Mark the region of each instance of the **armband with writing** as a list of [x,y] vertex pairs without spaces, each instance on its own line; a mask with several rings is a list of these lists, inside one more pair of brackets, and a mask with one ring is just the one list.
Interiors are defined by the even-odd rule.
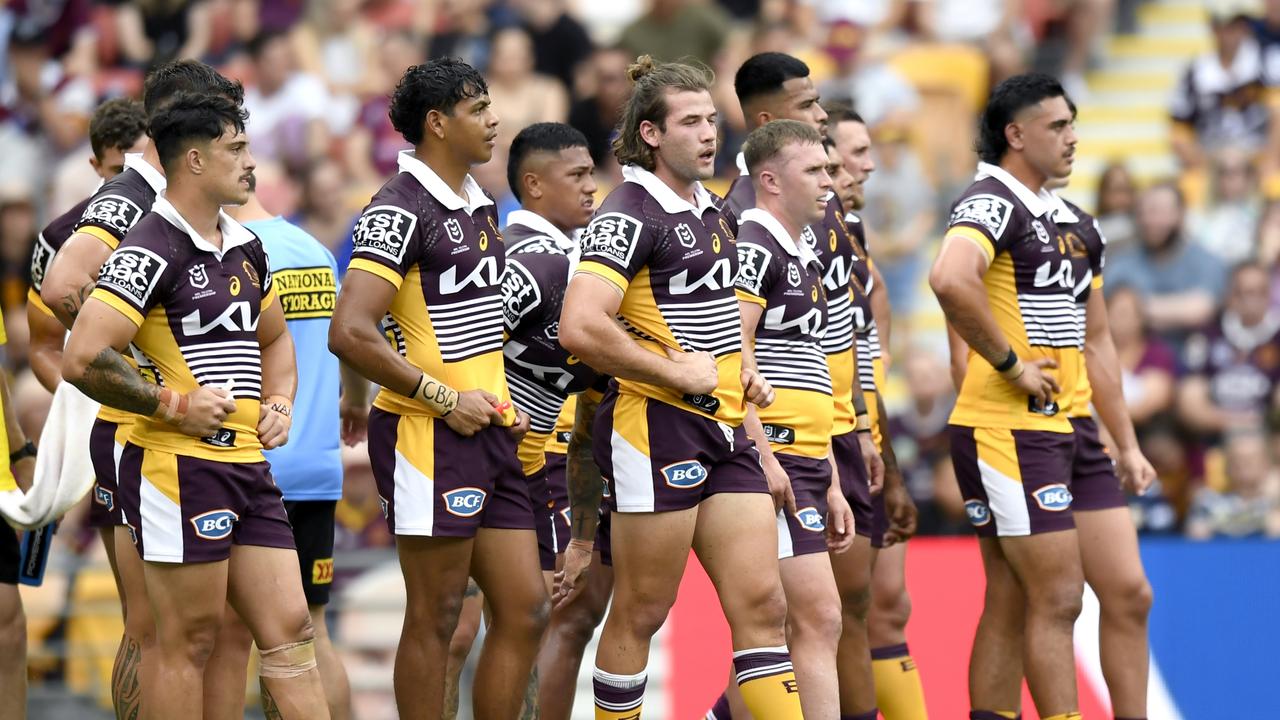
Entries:
[[423,373],[410,397],[442,417],[446,416],[456,407],[460,394],[455,390],[428,375]]

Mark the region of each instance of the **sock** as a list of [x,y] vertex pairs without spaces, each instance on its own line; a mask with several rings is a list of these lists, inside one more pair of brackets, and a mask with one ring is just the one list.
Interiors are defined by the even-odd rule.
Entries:
[[1045,717],[1041,720],[1082,720],[1082,716],[1080,712],[1076,711]]
[[802,716],[797,683],[788,649],[784,646],[742,650],[733,652],[733,663],[741,694],[752,716],[772,720],[800,720]]
[[907,643],[871,649],[873,675],[875,683],[877,703],[886,720],[927,720],[928,715],[919,671],[909,652]]
[[1021,720],[1021,716],[1020,712],[1014,711],[999,711],[971,710],[969,714],[970,720]]
[[593,674],[593,684],[595,704],[595,720],[639,720],[647,678],[646,671],[633,675],[618,675],[606,672],[596,668]]
[[732,720],[731,708],[726,694],[722,693],[716,701],[712,708],[705,715],[704,720]]
[[1124,717],[1116,716],[1113,720],[1147,720],[1147,717],[1136,718],[1138,717]]
[[879,714],[879,709],[873,709],[867,712],[855,715],[841,715],[839,720],[878,720]]

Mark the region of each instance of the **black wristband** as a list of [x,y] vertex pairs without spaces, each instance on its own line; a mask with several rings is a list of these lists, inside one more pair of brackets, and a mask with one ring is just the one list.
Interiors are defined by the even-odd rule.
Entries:
[[14,464],[22,459],[30,457],[33,458],[37,456],[37,450],[32,441],[28,440],[24,446],[10,454],[10,465]]
[[1012,347],[1005,359],[999,365],[993,366],[997,373],[1003,373],[1014,367],[1018,361],[1018,357]]

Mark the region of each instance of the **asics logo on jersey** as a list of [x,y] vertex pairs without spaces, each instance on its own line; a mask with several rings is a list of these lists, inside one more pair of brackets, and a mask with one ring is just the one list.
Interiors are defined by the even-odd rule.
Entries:
[[105,195],[96,199],[87,206],[81,217],[81,223],[103,225],[116,231],[118,235],[124,235],[136,224],[143,214],[139,206],[127,198],[117,195]]
[[456,265],[450,267],[440,275],[440,293],[446,295],[454,294],[472,286],[480,288],[498,285],[500,281],[497,258],[489,256],[481,259],[478,265],[460,281],[457,279],[458,269]]
[[795,429],[790,427],[768,423],[764,423],[763,427],[767,440],[772,444],[794,444],[796,437]]
[[99,274],[99,281],[117,291],[139,308],[143,307],[168,265],[168,261],[160,257],[157,253],[142,247],[124,247],[115,251],[103,266]]
[[955,207],[951,215],[950,226],[962,222],[967,222],[979,225],[987,229],[994,239],[998,240],[1006,228],[1013,211],[1013,204],[1008,200],[992,194],[980,194],[969,197]]
[[1031,493],[1038,504],[1043,510],[1054,512],[1060,512],[1070,508],[1073,497],[1066,485],[1058,483],[1045,486]]
[[689,460],[662,467],[661,472],[669,486],[680,489],[688,489],[700,486],[707,478],[707,469],[695,460]]
[[112,491],[95,484],[94,491],[94,501],[110,510],[114,510],[114,500]]
[[466,518],[475,516],[483,509],[487,495],[486,491],[473,487],[465,487],[449,491],[442,494],[446,510],[453,515]]
[[624,266],[629,265],[643,225],[636,219],[625,214],[613,212],[597,216],[590,224],[584,234],[583,243],[583,256],[600,255],[609,258]]
[[229,536],[233,530],[234,524],[238,519],[238,515],[231,510],[223,508],[206,512],[191,518],[190,522],[194,528],[196,536],[208,540],[220,540]]
[[1073,290],[1075,284],[1073,267],[1070,260],[1062,259],[1056,271],[1053,269],[1054,261],[1048,261],[1038,266],[1033,281],[1035,287],[1051,287],[1055,286]]
[[966,515],[971,523],[976,527],[980,527],[989,523],[991,519],[990,511],[987,505],[981,501],[975,499],[966,501],[965,506]]
[[689,279],[689,269],[683,270],[672,278],[669,285],[670,292],[674,295],[688,295],[703,289],[720,290],[732,287],[734,282],[732,264],[728,258],[718,258],[708,272],[691,283]]
[[400,263],[403,259],[417,221],[417,217],[405,209],[390,205],[381,205],[370,208],[363,213],[353,231],[353,246],[356,251],[366,251],[386,258],[395,263]]
[[821,532],[825,530],[825,524],[821,513],[815,507],[806,507],[798,510],[794,515],[804,529],[813,532]]
[[247,332],[256,330],[258,323],[258,318],[253,315],[251,306],[248,301],[236,301],[231,303],[216,317],[206,324],[201,321],[201,313],[198,308],[182,318],[182,330],[188,336],[196,336],[203,335],[218,329],[222,329],[231,332]]

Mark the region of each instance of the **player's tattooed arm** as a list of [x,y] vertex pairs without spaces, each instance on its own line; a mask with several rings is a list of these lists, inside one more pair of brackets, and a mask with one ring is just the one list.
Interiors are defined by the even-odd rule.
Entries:
[[92,235],[84,233],[74,233],[67,241],[51,261],[41,287],[41,298],[67,328],[71,328],[85,303],[94,289],[99,271],[112,251],[103,241]]
[[1005,359],[1011,349],[991,310],[983,278],[988,264],[987,256],[971,241],[957,236],[946,239],[929,276],[929,283],[943,310],[947,320],[963,340],[976,352],[994,366],[999,366]]
[[593,456],[593,424],[600,397],[589,391],[578,395],[574,427],[568,445],[566,463],[566,475],[570,504],[571,539],[594,543],[604,485],[602,476]]
[[88,396],[104,405],[146,416],[156,413],[159,403],[159,387],[143,380],[138,371],[131,367],[120,352],[109,347],[100,350],[78,374],[66,378]]

